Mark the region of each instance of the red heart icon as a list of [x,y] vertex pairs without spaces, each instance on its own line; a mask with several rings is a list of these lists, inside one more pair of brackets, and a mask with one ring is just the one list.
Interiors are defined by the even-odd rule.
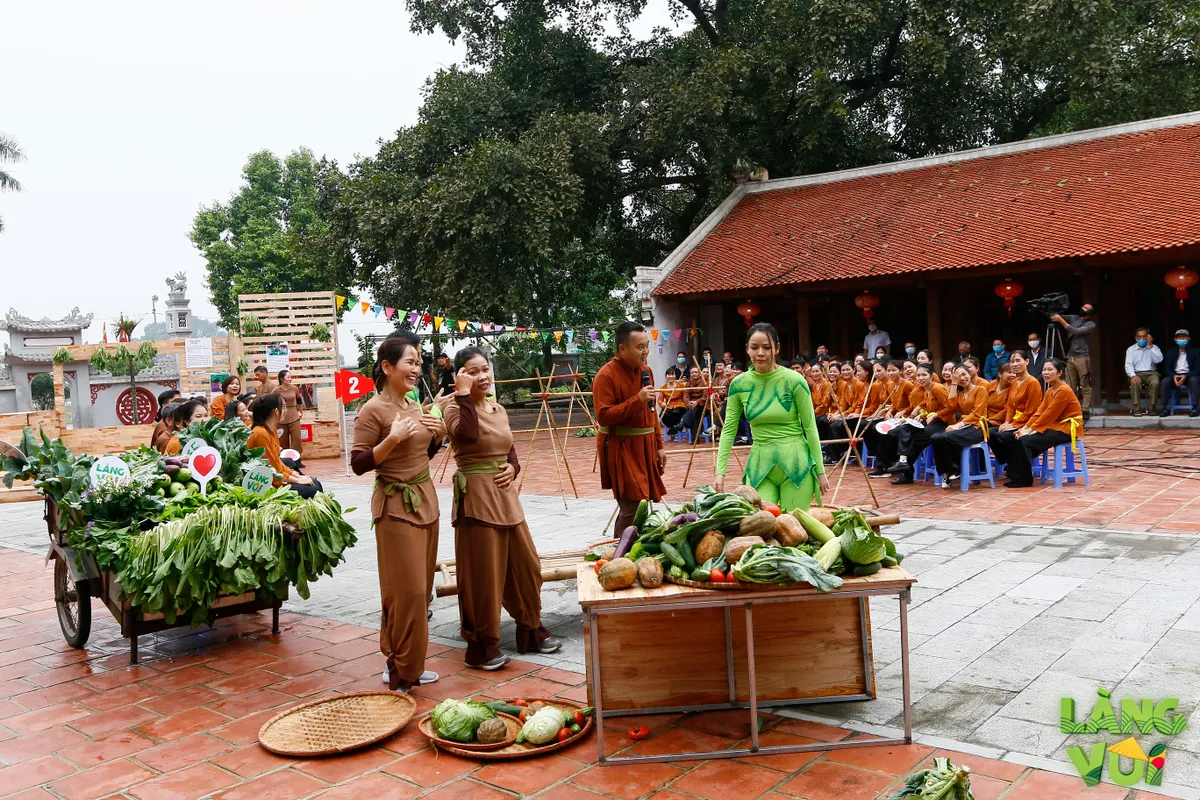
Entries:
[[193,456],[191,463],[193,472],[200,477],[210,477],[216,469],[216,456],[211,454]]

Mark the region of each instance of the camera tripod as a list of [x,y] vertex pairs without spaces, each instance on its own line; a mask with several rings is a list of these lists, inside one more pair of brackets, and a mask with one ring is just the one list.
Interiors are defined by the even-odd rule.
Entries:
[[1052,358],[1059,357],[1059,351],[1061,348],[1062,353],[1061,357],[1065,359],[1067,350],[1066,346],[1063,343],[1063,329],[1057,322],[1048,321],[1045,340],[1047,358]]

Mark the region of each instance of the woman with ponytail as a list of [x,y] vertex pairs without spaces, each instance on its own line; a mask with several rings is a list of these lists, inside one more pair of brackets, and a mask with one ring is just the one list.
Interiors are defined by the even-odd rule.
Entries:
[[428,640],[428,599],[432,592],[438,542],[439,509],[437,497],[430,475],[430,460],[437,451],[445,434],[441,419],[424,412],[420,403],[409,395],[419,382],[422,360],[418,336],[411,334],[387,338],[381,343],[373,372],[378,394],[367,402],[357,415],[351,457],[352,468],[359,476],[374,469],[377,475],[371,504],[376,540],[382,606],[380,649],[386,660],[384,678],[390,689],[407,693],[413,686],[437,681],[437,674],[423,670]]

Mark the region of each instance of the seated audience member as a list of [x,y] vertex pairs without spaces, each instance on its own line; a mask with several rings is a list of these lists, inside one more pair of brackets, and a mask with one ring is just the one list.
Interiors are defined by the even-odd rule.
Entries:
[[966,366],[971,376],[973,385],[981,385],[987,383],[982,375],[982,363],[977,357],[969,356],[960,363]]
[[992,352],[988,354],[983,368],[982,375],[985,380],[990,381],[995,380],[999,372],[1000,365],[1008,363],[1011,354],[1008,352],[1002,339],[997,338],[993,341]]
[[[1135,343],[1126,350],[1124,366],[1129,381],[1132,404],[1132,416],[1142,416],[1149,411],[1154,411],[1158,395],[1160,380],[1159,369],[1164,357],[1162,351],[1153,343],[1153,339],[1147,328],[1140,328],[1135,331]],[[1144,410],[1140,402],[1142,391],[1146,392],[1148,401]]]
[[[887,393],[886,371],[878,361],[861,361],[855,367],[855,381],[852,391],[844,408],[844,414],[841,420],[831,426],[833,439],[861,438],[869,423],[876,415],[883,404]],[[830,445],[835,458],[839,458],[847,451],[848,444]]]
[[827,347],[822,344],[818,344],[816,348],[816,357],[819,359],[831,357]]
[[685,400],[686,410],[680,425],[691,432],[692,440],[696,440],[699,434],[704,416],[708,410],[707,405],[709,382],[705,373],[700,368],[693,366],[689,372],[685,394]]
[[240,397],[228,402],[226,406],[224,420],[232,420],[236,419],[242,421],[248,428],[252,427],[252,415],[245,400]]
[[669,374],[666,381],[659,388],[665,391],[658,396],[658,402],[662,406],[661,423],[668,435],[676,435],[679,431],[687,406],[686,388],[687,384],[686,380],[678,379]]
[[910,409],[910,399],[914,384],[903,375],[900,360],[892,359],[886,364],[887,382],[887,396],[881,411],[883,417],[872,422],[863,435],[871,454],[875,456],[875,467],[868,477],[881,478],[891,475],[886,468],[897,460],[897,454],[893,445],[896,441],[879,430],[880,423],[889,420],[903,420]]
[[1020,429],[999,432],[993,446],[1001,463],[1007,464],[1006,473],[1009,479],[1004,485],[1011,488],[1029,487],[1033,485],[1032,465],[1034,460],[1051,447],[1074,442],[1081,435],[1083,427],[1082,408],[1073,390],[1063,380],[1067,364],[1059,358],[1047,359],[1042,371],[1047,387],[1035,415]]
[[972,355],[970,343],[964,340],[959,342],[958,347],[958,361],[961,362]]
[[918,365],[924,364],[933,366],[932,352],[928,349],[921,349],[916,355],[915,360]]
[[1000,366],[997,378],[988,384],[987,407],[988,434],[984,441],[991,441],[999,431],[1000,427],[1006,422],[1010,390],[1014,382],[1015,372],[1011,361]]
[[262,395],[255,401],[253,409],[252,432],[246,444],[248,448],[264,447],[264,457],[281,477],[275,479],[274,483],[277,487],[284,484],[307,500],[322,490],[321,482],[294,470],[281,460],[281,446],[276,432],[282,417],[283,399],[277,394]]
[[678,351],[675,364],[666,370],[666,377],[685,380],[688,374],[688,359],[687,354],[683,351]]
[[157,434],[152,444],[154,448],[165,455],[175,455],[180,452],[181,446],[178,439],[175,435],[177,430],[176,412],[182,404],[181,402],[171,402],[160,409],[161,420],[160,425],[156,427]]
[[1190,332],[1182,328],[1176,331],[1174,339],[1175,346],[1163,353],[1162,366],[1165,386],[1162,395],[1162,409],[1160,416],[1169,416],[1172,401],[1180,395],[1180,389],[1186,387],[1190,397],[1191,417],[1200,416],[1200,348],[1191,348],[1190,343]]
[[916,361],[910,359],[905,361],[904,362],[902,368],[903,376],[911,383],[915,383],[916,373],[919,363]]
[[958,417],[957,421],[949,421],[944,430],[931,436],[937,470],[941,476],[943,489],[950,489],[960,476],[961,456],[964,449],[983,442],[987,434],[988,386],[974,384],[966,364],[959,364],[954,370],[951,383],[947,389],[947,408]]
[[951,383],[953,371],[958,362],[948,361],[944,363],[940,372],[941,383],[948,386]]
[[933,383],[933,371],[929,365],[922,365],[918,367],[916,384],[910,394],[910,408],[905,417],[913,422],[896,426],[887,435],[897,440],[888,446],[899,454],[897,461],[888,468],[888,472],[897,475],[890,483],[897,485],[912,483],[915,461],[931,442],[932,436],[945,430],[948,421],[953,419],[953,411],[948,408],[946,386]]
[[156,425],[152,432],[151,442],[151,446],[155,446],[155,443],[164,430],[169,427],[169,423],[165,413],[168,405],[172,403],[176,398],[180,397],[180,391],[173,389],[168,389],[158,395],[158,410],[155,417]]

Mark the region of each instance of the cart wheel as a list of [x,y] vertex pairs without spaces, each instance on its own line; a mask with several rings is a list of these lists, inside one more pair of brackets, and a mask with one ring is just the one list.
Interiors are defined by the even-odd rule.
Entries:
[[90,636],[91,618],[91,599],[90,590],[87,584],[77,584],[73,579],[68,566],[63,558],[56,558],[54,569],[54,592],[60,626],[66,642],[71,646],[77,648],[83,648]]

